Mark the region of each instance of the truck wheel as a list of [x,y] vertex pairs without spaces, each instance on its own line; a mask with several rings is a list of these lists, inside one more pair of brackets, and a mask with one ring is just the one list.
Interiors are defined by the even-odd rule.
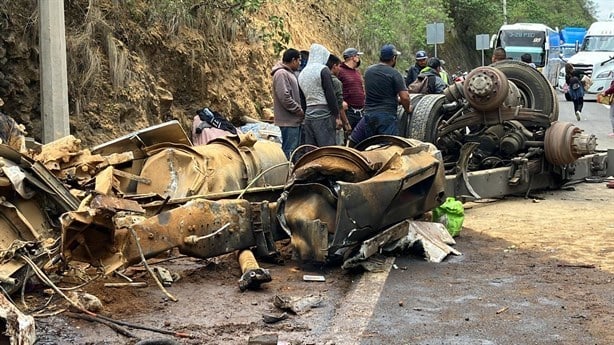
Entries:
[[435,144],[437,139],[437,131],[438,125],[444,115],[441,108],[446,100],[445,95],[439,94],[431,94],[427,95],[424,95],[418,102],[414,109],[408,129],[408,133],[407,137]]
[[410,94],[410,100],[411,108],[415,110],[410,113],[404,112],[399,121],[398,129],[399,133],[399,136],[404,137],[409,137],[410,127],[410,122],[412,118],[412,114],[416,112],[415,111],[417,105],[424,95],[425,94]]
[[513,60],[504,60],[489,65],[500,70],[506,75],[506,77],[516,85],[520,91],[524,102],[524,107],[539,110],[545,114],[548,114],[551,121],[558,120],[557,98],[551,85],[544,75],[534,68],[522,62]]

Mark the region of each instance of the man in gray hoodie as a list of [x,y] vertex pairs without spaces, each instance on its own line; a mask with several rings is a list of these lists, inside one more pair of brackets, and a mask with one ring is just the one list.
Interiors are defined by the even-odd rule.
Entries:
[[310,145],[321,147],[335,145],[336,143],[336,129],[341,129],[341,121],[339,115],[339,109],[336,98],[331,75],[330,69],[326,66],[330,53],[324,46],[317,44],[311,44],[308,63],[299,75],[299,85],[304,94],[306,103],[305,119],[303,125],[304,143]]
[[295,49],[291,48],[285,51],[282,57],[282,61],[278,62],[272,69],[273,85],[272,83],[274,108],[274,124],[280,128],[282,137],[282,149],[287,158],[290,159],[291,154],[300,145],[302,129],[301,127],[304,117],[304,113],[301,107],[300,93],[297,79],[294,73],[299,67],[301,59],[299,51]]

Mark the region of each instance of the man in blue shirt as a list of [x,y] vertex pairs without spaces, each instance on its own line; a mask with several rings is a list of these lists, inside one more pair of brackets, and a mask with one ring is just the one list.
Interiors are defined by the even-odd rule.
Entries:
[[365,134],[367,138],[376,135],[398,135],[397,124],[397,108],[400,103],[407,112],[411,112],[410,98],[403,77],[400,72],[395,69],[397,58],[401,53],[391,44],[385,44],[380,51],[380,62],[368,67],[364,75],[366,96],[365,105],[365,115],[361,121],[365,121]]

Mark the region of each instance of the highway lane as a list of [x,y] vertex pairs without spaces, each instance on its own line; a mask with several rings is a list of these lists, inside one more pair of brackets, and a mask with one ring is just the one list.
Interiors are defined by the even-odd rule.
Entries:
[[611,124],[609,118],[609,106],[600,104],[594,101],[585,101],[582,113],[581,121],[577,121],[573,109],[573,103],[564,99],[563,94],[557,91],[559,98],[559,121],[566,121],[574,123],[586,133],[591,133],[597,136],[598,150],[614,149],[614,137],[608,137],[608,133],[612,132]]

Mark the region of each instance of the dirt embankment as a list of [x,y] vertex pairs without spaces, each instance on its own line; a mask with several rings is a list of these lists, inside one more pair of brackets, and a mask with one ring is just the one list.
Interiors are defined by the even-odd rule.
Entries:
[[[265,2],[252,13],[249,8],[241,10],[229,8],[225,1],[210,1],[184,8],[177,2],[152,2],[139,0],[127,2],[102,1],[65,1],[65,12],[69,85],[70,127],[72,134],[83,140],[85,145],[94,145],[141,128],[176,118],[188,129],[196,109],[207,105],[235,119],[243,115],[259,117],[263,109],[271,106],[269,69],[280,56],[274,50],[274,43],[283,43],[284,36],[289,39],[285,46],[307,50],[312,42],[322,43],[336,53],[356,40],[355,28],[348,28],[340,23],[352,23],[353,12],[349,1],[319,4],[307,2]],[[0,97],[6,102],[3,111],[27,126],[28,134],[40,140],[42,132],[39,101],[38,14],[35,1],[19,2],[3,0],[0,45]]]

